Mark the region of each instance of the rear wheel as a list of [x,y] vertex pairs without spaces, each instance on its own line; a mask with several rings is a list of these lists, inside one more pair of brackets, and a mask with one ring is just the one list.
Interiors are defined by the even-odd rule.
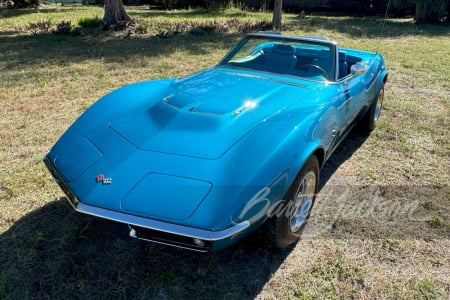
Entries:
[[384,98],[384,83],[382,83],[376,99],[374,100],[369,109],[364,117],[361,121],[361,126],[364,131],[371,131],[375,129],[376,125],[381,114],[381,111]]
[[296,177],[284,198],[283,206],[277,209],[278,214],[271,217],[268,222],[269,232],[269,238],[273,246],[279,248],[285,248],[297,241],[302,233],[309,218],[314,203],[319,181],[319,164],[317,159],[314,155],[309,158]]

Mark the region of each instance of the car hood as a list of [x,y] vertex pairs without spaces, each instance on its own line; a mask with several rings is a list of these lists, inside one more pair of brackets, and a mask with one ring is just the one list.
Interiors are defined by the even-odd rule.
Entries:
[[114,131],[136,147],[143,150],[208,159],[216,159],[224,153],[244,135],[257,125],[267,120],[294,102],[302,98],[311,91],[306,84],[282,80],[278,77],[269,77],[219,68],[213,69],[174,81],[163,94],[159,93],[157,98],[143,103],[118,118],[111,121],[110,126]]

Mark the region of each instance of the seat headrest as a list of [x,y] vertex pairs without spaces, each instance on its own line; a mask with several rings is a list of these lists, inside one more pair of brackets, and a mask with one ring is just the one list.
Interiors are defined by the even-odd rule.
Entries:
[[279,52],[284,52],[290,54],[294,52],[294,50],[292,46],[291,45],[281,44],[277,44],[273,47],[272,51]]

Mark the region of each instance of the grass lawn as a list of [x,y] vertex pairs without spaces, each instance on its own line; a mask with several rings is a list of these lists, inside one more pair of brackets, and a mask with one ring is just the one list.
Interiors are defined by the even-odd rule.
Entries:
[[[416,25],[409,19],[383,19],[368,18],[307,16],[304,20],[295,15],[284,14],[284,33],[295,35],[325,35],[339,42],[341,46],[382,52],[390,72],[382,116],[376,130],[369,137],[352,132],[322,170],[322,187],[309,225],[301,241],[294,247],[279,252],[268,249],[259,231],[236,245],[217,253],[202,254],[151,244],[144,244],[127,237],[127,227],[75,213],[64,200],[64,196],[43,165],[42,157],[71,123],[100,96],[125,84],[157,78],[183,76],[214,65],[247,30],[256,31],[261,21],[270,21],[271,14],[233,10],[210,12],[200,10],[162,11],[128,9],[130,16],[141,23],[134,32],[103,32],[93,28],[79,28],[76,34],[58,35],[47,32],[32,32],[29,23],[47,23],[52,28],[62,21],[70,21],[73,30],[83,20],[92,21],[102,16],[102,8],[52,6],[38,10],[0,10],[0,299],[95,299],[99,298],[174,299],[186,298],[211,299],[348,299],[448,299],[450,295],[450,216],[449,208],[450,183],[450,27]],[[220,25],[221,30],[211,30],[212,24]]]

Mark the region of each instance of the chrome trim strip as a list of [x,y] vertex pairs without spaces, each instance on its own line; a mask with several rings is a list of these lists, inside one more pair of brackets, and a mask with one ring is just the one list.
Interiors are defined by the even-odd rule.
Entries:
[[129,234],[130,237],[135,238],[138,240],[146,241],[147,242],[151,242],[163,245],[170,246],[178,248],[183,249],[194,251],[202,253],[208,252],[208,250],[207,248],[203,249],[192,247],[185,246],[178,244],[160,241],[160,240],[138,237],[135,231],[135,230],[132,229]]
[[196,238],[208,241],[214,241],[221,240],[232,237],[240,233],[249,227],[251,222],[245,221],[228,228],[218,231],[213,231],[180,225],[164,222],[146,218],[114,211],[101,208],[85,204],[80,202],[75,209],[76,211],[98,217],[107,219],[118,222],[168,233],[192,238]]
[[335,47],[335,67],[334,82],[338,82],[339,80],[339,48],[336,44]]

